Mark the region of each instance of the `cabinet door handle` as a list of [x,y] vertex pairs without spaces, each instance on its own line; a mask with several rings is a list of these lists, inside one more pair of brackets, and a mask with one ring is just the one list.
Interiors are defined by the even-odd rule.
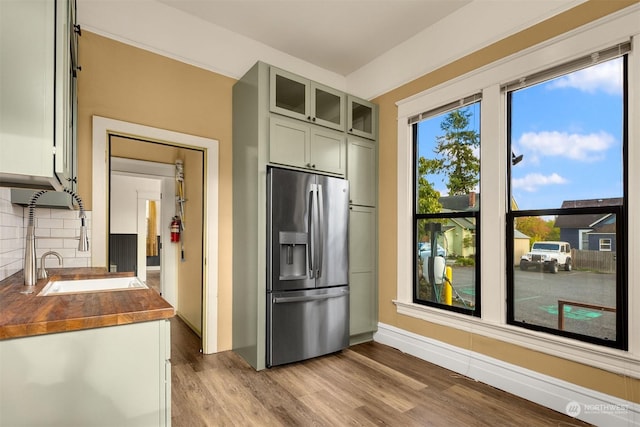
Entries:
[[316,117],[312,117],[311,120],[311,121],[315,122],[316,121]]

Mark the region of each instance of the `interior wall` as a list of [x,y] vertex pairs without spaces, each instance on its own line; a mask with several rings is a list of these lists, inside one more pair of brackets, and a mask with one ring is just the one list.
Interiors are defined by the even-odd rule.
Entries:
[[456,346],[595,390],[635,402],[640,402],[640,380],[608,372],[556,357],[523,348],[494,339],[398,314],[393,300],[397,299],[397,244],[398,240],[397,193],[397,125],[397,102],[463,75],[486,65],[553,38],[634,4],[638,0],[614,1],[603,1],[591,0],[576,7],[442,67],[373,100],[379,105],[379,253],[378,258],[385,261],[379,264],[379,321],[384,323]]
[[109,227],[111,234],[137,234],[138,206],[138,192],[141,191],[155,192],[160,193],[160,180],[147,178],[115,174],[111,180],[110,219]]
[[[82,70],[78,75],[78,191],[89,211],[92,207],[92,117],[95,115],[218,140],[219,144],[219,219],[218,242],[219,246],[218,269],[218,351],[231,349],[232,247],[232,187],[231,183],[232,171],[232,131],[232,87],[236,80],[94,34],[88,31],[83,31],[79,47],[79,60]],[[189,242],[199,241],[202,248],[201,236],[187,238]],[[195,259],[195,250],[188,250],[190,259]],[[195,222],[197,217],[190,215],[187,220]],[[199,286],[202,282],[189,281],[190,284]],[[151,157],[144,160],[158,161]],[[185,175],[188,169],[185,159]]]

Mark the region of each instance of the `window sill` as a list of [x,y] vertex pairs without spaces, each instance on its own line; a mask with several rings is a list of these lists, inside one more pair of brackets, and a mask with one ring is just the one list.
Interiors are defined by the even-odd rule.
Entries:
[[523,329],[514,326],[503,324],[493,324],[474,317],[408,302],[393,300],[398,314],[415,318],[436,324],[483,336],[554,356],[619,374],[640,378],[640,358],[625,351],[598,346],[561,337]]

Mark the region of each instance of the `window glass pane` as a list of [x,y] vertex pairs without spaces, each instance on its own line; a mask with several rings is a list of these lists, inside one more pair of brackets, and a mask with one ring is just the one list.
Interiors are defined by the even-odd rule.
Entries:
[[[616,299],[617,289],[616,252],[616,215],[612,212],[597,214],[575,215],[562,215],[555,217],[531,216],[515,218],[513,289],[514,320],[525,324],[564,331],[610,341],[616,341]],[[585,238],[594,250],[582,250],[575,246]],[[609,249],[603,249],[602,241],[609,241]]]
[[476,300],[476,270],[475,266],[476,244],[476,219],[473,217],[463,218],[418,219],[417,224],[416,273],[417,277],[415,294],[417,302],[429,302],[471,310],[475,310]]
[[623,187],[623,116],[624,112],[623,91],[623,58],[616,58],[542,83],[510,92],[510,138],[512,153],[511,184],[511,195],[518,208],[524,210],[566,207],[562,203],[569,200],[614,200],[618,205],[622,203]]
[[423,120],[417,124],[416,165],[416,184],[417,190],[416,211],[420,214],[447,212],[477,211],[479,207],[480,151],[480,101],[467,106]]

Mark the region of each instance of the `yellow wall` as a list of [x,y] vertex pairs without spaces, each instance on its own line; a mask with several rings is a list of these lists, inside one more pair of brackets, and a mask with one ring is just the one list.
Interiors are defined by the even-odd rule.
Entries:
[[78,191],[89,211],[92,206],[91,186],[92,182],[92,116],[97,115],[110,118],[219,140],[219,238],[218,349],[223,350],[231,349],[232,263],[231,259],[232,247],[232,192],[232,112],[232,88],[235,80],[103,37],[83,31],[79,46],[81,71],[78,76]]
[[383,323],[407,330],[420,335],[438,340],[573,383],[634,402],[640,402],[640,381],[526,349],[500,341],[397,314],[393,301],[397,298],[397,190],[397,113],[396,102],[537,44],[638,2],[638,0],[612,1],[591,0],[559,15],[442,67],[379,97],[373,101],[380,105],[379,198],[379,259],[384,261],[379,266],[379,320]]

